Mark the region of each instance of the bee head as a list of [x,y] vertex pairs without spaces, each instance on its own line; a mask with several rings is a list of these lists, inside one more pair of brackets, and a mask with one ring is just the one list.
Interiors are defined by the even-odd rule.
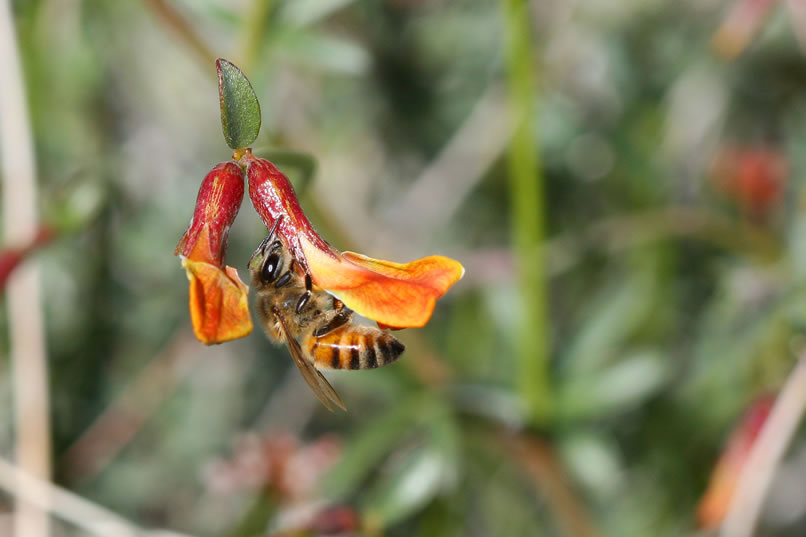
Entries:
[[269,284],[275,281],[278,277],[283,269],[285,256],[284,247],[280,240],[271,241],[272,235],[263,240],[256,251],[252,254],[248,267],[253,277],[253,282],[256,286]]
[[[278,252],[277,256],[280,257],[279,252],[282,248],[280,241],[275,239],[275,232],[282,219],[282,214],[275,221],[273,225],[270,229],[267,237],[263,239],[257,248],[253,253],[248,264],[248,268],[252,274],[263,274],[265,262],[272,262],[267,258],[267,254],[270,255],[275,252]],[[273,263],[273,265],[279,265],[279,263]]]

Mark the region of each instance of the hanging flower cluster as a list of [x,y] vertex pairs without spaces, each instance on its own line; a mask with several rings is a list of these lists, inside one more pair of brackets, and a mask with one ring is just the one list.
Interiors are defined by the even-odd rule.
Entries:
[[189,227],[179,242],[175,254],[180,256],[190,282],[190,312],[195,335],[204,344],[214,344],[242,337],[250,333],[252,328],[247,299],[247,287],[240,279],[235,269],[223,264],[229,229],[241,206],[246,178],[252,204],[269,229],[280,219],[277,232],[304,272],[309,274],[313,283],[341,300],[347,307],[377,322],[381,327],[398,329],[423,326],[430,320],[437,299],[462,277],[464,269],[456,260],[441,256],[431,256],[403,264],[380,260],[350,252],[340,252],[328,244],[313,228],[302,210],[289,179],[268,160],[255,156],[246,146],[254,141],[260,125],[259,106],[249,83],[239,70],[223,59],[217,62],[224,137],[234,150],[233,160],[216,165],[203,180]]

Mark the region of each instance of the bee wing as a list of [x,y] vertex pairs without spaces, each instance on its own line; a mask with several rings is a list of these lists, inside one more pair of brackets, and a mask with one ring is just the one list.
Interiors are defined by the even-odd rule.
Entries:
[[338,394],[323,375],[317,370],[311,362],[305,359],[301,347],[294,337],[290,334],[283,316],[276,312],[274,312],[278,320],[283,333],[284,338],[290,353],[303,378],[323,405],[331,411],[335,411],[331,403],[346,411],[346,407]]

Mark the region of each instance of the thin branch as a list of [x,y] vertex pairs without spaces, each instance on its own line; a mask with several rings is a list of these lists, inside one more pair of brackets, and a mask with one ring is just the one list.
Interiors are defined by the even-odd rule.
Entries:
[[180,12],[171,4],[169,0],[144,0],[145,5],[152,11],[156,18],[174,33],[195,55],[200,62],[202,66],[212,73],[211,67],[214,63],[217,57],[205,41],[195,30]]
[[806,351],[801,354],[799,360],[777,399],[754,445],[739,479],[739,483],[720,531],[720,537],[750,537],[754,532],[762,507],[776,470],[806,412]]
[[259,57],[268,21],[274,7],[274,0],[252,0],[252,4],[244,20],[242,33],[244,37],[242,48],[240,68],[245,72],[249,72]]
[[162,530],[144,530],[117,514],[105,508],[51,483],[37,478],[19,468],[6,459],[0,458],[0,488],[13,496],[24,500],[45,515],[49,512],[61,519],[95,535],[106,537],[189,537],[183,534]]
[[499,86],[491,86],[476,103],[472,111],[439,154],[423,171],[397,205],[386,210],[385,218],[390,222],[400,237],[429,237],[434,229],[441,229],[449,222],[493,163],[504,151],[515,129],[515,124],[508,119],[506,97]]
[[[48,381],[45,341],[39,289],[39,277],[36,265],[30,260],[18,268],[10,278],[7,289],[7,300],[11,363],[13,368],[14,392],[15,451],[18,464],[28,472],[42,479],[49,480],[51,473],[51,450]],[[36,173],[33,142],[20,58],[10,1],[0,1],[0,152],[3,194],[3,224],[6,244],[13,246],[29,244],[35,239],[38,226]],[[46,537],[50,532],[48,518],[25,502],[17,502],[15,517],[15,534],[28,537]]]
[[562,465],[551,445],[540,439],[523,434],[515,435],[503,432],[502,436],[504,443],[513,456],[522,466],[537,488],[542,491],[565,534],[572,537],[596,537],[600,535],[593,525],[585,508],[576,495]]
[[[606,218],[580,231],[569,232],[555,237],[546,242],[546,272],[549,277],[559,276],[576,267],[589,252],[601,252],[608,255],[616,254],[656,241],[686,238],[708,243],[736,254],[745,255],[761,263],[774,261],[782,256],[782,247],[771,234],[754,225],[729,218],[704,208],[678,206],[672,206]],[[459,285],[465,287],[478,286],[513,278],[514,269],[512,254],[508,248],[496,248],[469,252],[456,252],[456,257],[462,259],[468,272]]]

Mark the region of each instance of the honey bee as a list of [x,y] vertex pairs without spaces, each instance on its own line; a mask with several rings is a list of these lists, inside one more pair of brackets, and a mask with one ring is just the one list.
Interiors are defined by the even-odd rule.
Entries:
[[313,286],[310,275],[304,273],[285,245],[274,233],[280,221],[279,217],[267,236],[260,244],[249,263],[253,286],[257,292],[256,308],[266,333],[272,341],[286,344],[292,357],[302,376],[317,397],[332,412],[334,404],[346,411],[345,405],[338,394],[318,369],[341,369],[352,370],[376,368],[394,362],[405,349],[404,345],[390,334],[378,328],[354,324],[351,312],[340,300]]

